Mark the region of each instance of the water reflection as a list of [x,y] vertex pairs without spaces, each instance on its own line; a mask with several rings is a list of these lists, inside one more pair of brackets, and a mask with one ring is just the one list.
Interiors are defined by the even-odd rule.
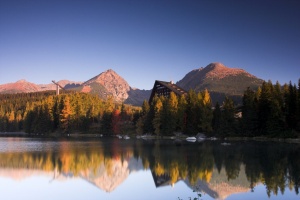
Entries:
[[[258,195],[256,189],[264,185],[265,189],[264,194],[260,194],[271,198],[292,192],[293,196],[288,198],[299,198],[300,166],[300,146],[296,144],[257,142],[234,142],[229,145],[223,145],[218,141],[210,141],[199,143],[188,143],[184,141],[152,140],[148,141],[142,140],[122,140],[109,138],[93,140],[87,139],[83,141],[66,139],[55,140],[51,139],[21,138],[0,138],[0,177],[6,177],[16,180],[21,180],[36,176],[48,176],[50,181],[57,180],[80,179],[86,181],[95,187],[109,194],[108,198],[112,196],[119,187],[127,181],[133,172],[149,172],[152,177],[152,184],[157,188],[155,192],[159,193],[164,186],[184,185],[192,191],[196,189],[200,194],[205,194],[202,199],[225,199],[235,194],[249,195],[249,190]],[[188,194],[182,193],[177,194],[176,198],[188,199],[188,197],[195,197],[192,192]],[[133,184],[133,188],[145,183],[146,178],[138,178]],[[118,197],[127,199],[122,195]]]

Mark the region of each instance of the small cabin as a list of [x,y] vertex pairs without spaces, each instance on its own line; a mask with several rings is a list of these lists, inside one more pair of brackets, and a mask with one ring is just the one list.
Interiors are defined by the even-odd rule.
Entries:
[[177,96],[186,95],[187,93],[187,91],[186,91],[172,82],[171,80],[170,82],[160,81],[156,80],[153,87],[149,100],[149,104],[151,103],[155,95],[159,96],[163,96],[168,98],[169,97],[171,92],[174,92]]

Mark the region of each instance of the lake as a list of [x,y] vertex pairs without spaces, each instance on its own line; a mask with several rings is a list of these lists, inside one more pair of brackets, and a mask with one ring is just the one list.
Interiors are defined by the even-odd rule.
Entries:
[[299,191],[300,177],[300,144],[285,143],[281,142],[225,141],[218,140],[214,141],[191,142],[176,140],[157,140],[105,138],[55,138],[0,137],[0,183],[1,199],[49,199],[53,200],[66,199],[98,199],[164,199],[185,200],[197,198],[205,200],[210,199],[272,199],[300,199]]

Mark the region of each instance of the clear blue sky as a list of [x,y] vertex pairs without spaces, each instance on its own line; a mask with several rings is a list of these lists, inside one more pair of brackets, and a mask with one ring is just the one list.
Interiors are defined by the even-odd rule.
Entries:
[[16,81],[22,79],[36,83],[51,83],[51,80],[59,80],[66,79],[76,81],[85,81],[108,69],[112,69],[125,79],[132,87],[143,89],[151,89],[155,80],[178,81],[193,69],[204,67],[212,62],[220,62],[229,67],[242,68],[260,78],[267,80],[278,81],[282,84],[291,81],[296,84],[300,76],[300,0],[205,0],[190,0],[174,1],[156,0],[121,1],[63,0],[0,0],[0,84]]

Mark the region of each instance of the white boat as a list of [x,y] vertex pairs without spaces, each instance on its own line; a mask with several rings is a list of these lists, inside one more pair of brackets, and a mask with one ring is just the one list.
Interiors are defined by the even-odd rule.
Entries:
[[126,135],[122,137],[124,138],[122,139],[130,139],[130,137]]
[[224,142],[222,143],[220,144],[224,146],[232,145],[229,143]]
[[190,142],[195,142],[197,140],[196,137],[187,137],[186,140]]
[[117,135],[118,138],[121,139],[122,139],[122,136],[121,135]]

